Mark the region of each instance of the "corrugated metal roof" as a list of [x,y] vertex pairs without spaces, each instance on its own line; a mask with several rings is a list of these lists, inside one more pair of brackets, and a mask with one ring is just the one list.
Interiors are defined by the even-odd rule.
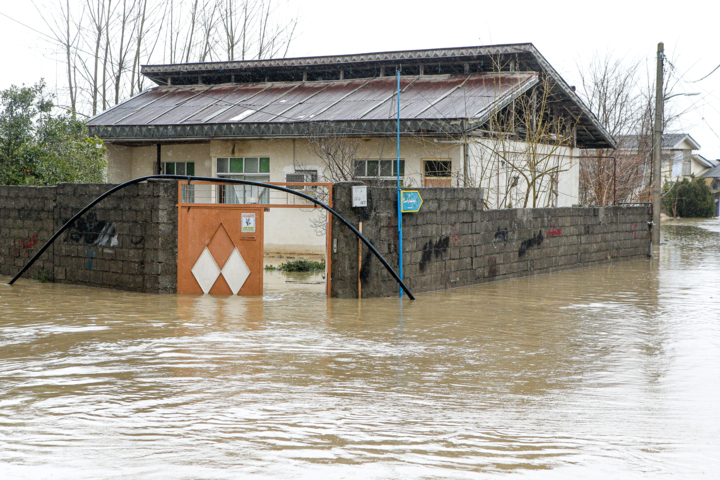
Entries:
[[[513,71],[535,72],[551,77],[553,84],[551,97],[577,120],[577,144],[583,148],[616,148],[615,141],[575,92],[531,43],[517,44],[353,54],[347,55],[182,64],[142,66],[142,73],[159,85],[186,85],[238,83],[249,85],[264,81],[287,83],[302,80],[338,79],[383,78],[382,70],[393,72],[399,68],[404,76],[410,77],[419,73],[450,74],[468,74]],[[349,105],[345,103],[334,105],[329,96],[323,96],[312,102],[317,109],[299,115],[313,115],[334,118],[338,109],[345,109]],[[384,117],[385,106],[367,104],[376,110],[377,121]],[[458,102],[458,109],[465,101],[449,95],[443,106],[447,107],[447,103]],[[358,94],[372,93],[377,84],[372,84]],[[235,127],[227,129],[238,133],[244,129]],[[262,132],[288,130],[284,129],[263,129]],[[422,102],[414,107],[408,105],[409,109],[423,106]],[[339,90],[328,90],[328,94]],[[408,118],[414,116],[408,111]]]
[[[177,87],[158,87],[143,93],[114,108],[95,117],[88,122],[88,127],[171,125],[196,125],[281,123],[391,120],[396,118],[396,79],[391,77],[340,81],[296,82],[282,83]],[[536,73],[491,73],[453,76],[429,76],[401,77],[401,107],[400,116],[402,120],[443,120],[458,119],[477,120],[497,101],[510,95],[521,93],[538,81]]]

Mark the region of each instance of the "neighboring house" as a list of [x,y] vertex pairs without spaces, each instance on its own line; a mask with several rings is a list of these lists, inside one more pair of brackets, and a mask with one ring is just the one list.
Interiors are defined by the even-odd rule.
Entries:
[[[476,186],[488,189],[488,207],[518,206],[525,185],[511,159],[488,153],[498,137],[493,129],[499,114],[540,98],[547,99],[546,120],[563,126],[564,131],[547,134],[548,143],[562,134],[572,140],[560,147],[541,145],[537,148],[563,164],[537,196],[538,206],[566,206],[578,202],[580,149],[615,148],[615,142],[575,93],[531,44],[519,44],[335,56],[148,66],[142,67],[142,73],[158,85],[89,120],[90,133],[104,139],[108,150],[108,178],[114,183],[145,175],[160,173],[242,178],[272,182],[327,181],[327,164],[313,152],[311,138],[345,137],[359,143],[354,154],[355,177],[370,182],[392,182],[396,174],[397,83],[396,71],[400,70],[400,175],[405,186]],[[266,250],[323,251],[324,237],[316,237],[306,226],[311,212],[272,210],[266,216]],[[268,197],[262,192],[249,192],[215,199],[228,203],[268,203]],[[513,122],[514,130],[504,149],[526,151],[527,128]]]
[[703,174],[704,178],[715,198],[716,211],[715,215],[720,217],[720,160],[718,160],[712,168]]
[[[688,133],[663,133],[661,155],[662,159],[661,174],[662,181],[673,181],[692,176],[700,177],[715,165],[701,155],[692,153],[702,148]],[[643,153],[647,156],[649,161],[642,164],[650,167],[652,158],[652,150],[651,139],[635,135],[617,136],[618,150],[619,155]]]
[[691,158],[691,166],[690,171],[691,175],[698,178],[703,176],[717,164],[714,161],[706,159],[701,155],[697,154],[693,154]]
[[675,134],[663,134],[662,143],[662,153],[663,157],[662,176],[663,180],[677,180],[685,177],[696,176],[701,176],[710,166],[702,156],[693,154],[693,151],[701,149],[700,145],[688,134],[684,133],[677,133]]

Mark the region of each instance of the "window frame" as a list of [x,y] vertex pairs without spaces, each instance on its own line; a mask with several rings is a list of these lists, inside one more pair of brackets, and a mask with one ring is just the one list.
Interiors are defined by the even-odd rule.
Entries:
[[[173,161],[171,162],[161,162],[162,166],[162,171],[164,175],[180,175],[195,176],[195,161],[189,162],[177,162]],[[178,163],[184,165],[185,173],[181,174],[177,173],[177,167]],[[173,173],[168,173],[167,168],[168,163],[173,165]],[[192,165],[192,173],[188,173],[188,165]]]
[[[448,178],[452,179],[452,159],[446,158],[426,158],[422,159],[423,173],[423,178],[438,179],[446,179]],[[448,175],[427,175],[427,165],[432,162],[437,163],[439,162],[447,163],[449,167],[447,171]],[[445,173],[434,169],[433,173]]]
[[[251,181],[270,182],[270,156],[256,156],[252,157],[214,157],[215,178],[239,179],[243,179]],[[216,199],[218,203],[243,204],[254,204],[265,205],[270,203],[269,192],[267,188],[245,185],[220,185],[217,189]],[[253,172],[246,172],[248,160],[257,160],[257,171]],[[233,163],[241,165],[240,172],[237,171],[233,172]],[[221,172],[220,161],[227,161],[227,164],[221,170],[228,170]],[[247,199],[256,199],[255,203]]]
[[[370,158],[368,159],[356,159],[354,165],[355,178],[364,179],[389,180],[397,178],[396,167],[397,169],[397,159],[378,159]],[[377,162],[377,175],[372,175],[368,174],[368,166],[370,162]],[[405,163],[405,159],[401,158],[400,161],[400,178],[404,178],[406,168]],[[391,175],[381,175],[383,172],[383,163],[388,164],[384,162],[387,162],[391,164],[390,171]],[[358,169],[360,163],[364,164],[362,174],[359,174]]]

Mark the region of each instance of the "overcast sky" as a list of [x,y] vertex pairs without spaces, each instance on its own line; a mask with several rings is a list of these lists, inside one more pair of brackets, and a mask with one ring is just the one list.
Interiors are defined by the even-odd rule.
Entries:
[[[664,41],[666,52],[674,66],[673,75],[681,80],[676,90],[680,93],[701,93],[696,96],[672,98],[673,108],[687,112],[673,130],[690,133],[702,147],[700,153],[710,159],[720,159],[720,69],[703,81],[692,83],[706,75],[720,64],[717,27],[720,7],[708,1],[655,2],[619,1],[590,2],[572,1],[494,1],[468,0],[421,1],[365,0],[361,2],[342,2],[323,0],[290,0],[291,8],[300,14],[299,35],[291,49],[292,56],[327,55],[399,50],[532,42],[570,85],[578,84],[577,63],[585,63],[596,53],[610,52],[621,58],[642,60],[648,75],[654,76],[657,42]],[[0,15],[0,60],[0,90],[15,84],[31,84],[43,77],[51,88],[62,79],[64,65],[55,57],[50,44],[39,34]],[[44,25],[29,0],[0,0],[0,13],[42,31]]]

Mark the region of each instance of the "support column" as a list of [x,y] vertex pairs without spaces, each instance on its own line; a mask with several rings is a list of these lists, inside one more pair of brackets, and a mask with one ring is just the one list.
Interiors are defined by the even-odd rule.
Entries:
[[663,90],[663,67],[664,45],[662,42],[658,44],[657,56],[656,97],[655,114],[653,134],[653,182],[652,186],[653,222],[654,224],[652,242],[653,246],[659,247],[660,243],[660,222],[662,182],[661,175],[661,157],[663,126],[664,95]]

